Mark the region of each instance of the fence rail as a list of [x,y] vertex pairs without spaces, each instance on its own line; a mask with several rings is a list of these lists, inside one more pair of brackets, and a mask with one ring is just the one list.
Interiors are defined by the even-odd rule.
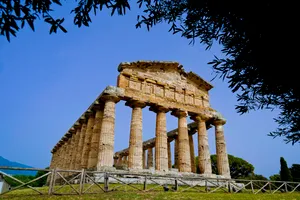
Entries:
[[[115,172],[90,171],[85,169],[79,170],[51,169],[26,168],[4,167],[0,166],[0,176],[7,177],[21,184],[1,193],[1,195],[26,187],[39,194],[44,195],[58,195],[72,194],[76,195],[91,194],[118,191],[128,191],[147,192],[151,191],[188,192],[213,193],[217,192],[234,193],[251,193],[255,194],[262,193],[267,193],[271,194],[280,193],[287,193],[300,192],[300,182],[294,182],[273,181],[263,180],[255,180],[233,179],[218,178],[198,177],[191,177],[169,176],[146,174]],[[27,182],[24,182],[2,171],[1,170],[18,170],[43,171],[44,174]],[[29,185],[47,176],[47,190],[31,186]]]

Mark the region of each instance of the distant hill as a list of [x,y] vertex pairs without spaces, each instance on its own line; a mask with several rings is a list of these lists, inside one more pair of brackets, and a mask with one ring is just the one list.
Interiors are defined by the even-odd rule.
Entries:
[[[1,156],[0,157],[0,166],[14,167],[27,168],[33,168],[33,167],[19,163],[11,161],[6,159]],[[35,176],[37,172],[38,171],[33,171],[11,170],[4,170],[0,169],[0,171],[4,171],[2,172],[12,175],[30,175]]]

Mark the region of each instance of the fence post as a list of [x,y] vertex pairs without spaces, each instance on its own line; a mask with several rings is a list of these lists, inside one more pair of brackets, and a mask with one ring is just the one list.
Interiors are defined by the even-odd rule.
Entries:
[[287,183],[286,181],[285,184],[285,192],[288,192]]
[[175,186],[174,190],[177,191],[178,189],[178,182],[176,177],[175,182]]
[[80,180],[79,185],[80,183],[79,188],[79,194],[81,195],[83,193],[84,183],[85,173],[85,169],[82,169],[81,172]]
[[143,190],[146,190],[147,188],[147,176],[146,174],[144,182],[144,186]]
[[53,190],[53,187],[54,183],[53,185],[54,178],[56,171],[56,167],[55,169],[51,169],[50,181],[49,184],[48,195],[51,195]]
[[228,192],[231,193],[231,185],[229,179],[227,182],[228,190]]
[[104,188],[105,192],[108,192],[108,185],[109,187],[108,178],[109,180],[107,172],[105,172],[104,177]]
[[207,179],[205,179],[205,191],[208,192],[208,188]]

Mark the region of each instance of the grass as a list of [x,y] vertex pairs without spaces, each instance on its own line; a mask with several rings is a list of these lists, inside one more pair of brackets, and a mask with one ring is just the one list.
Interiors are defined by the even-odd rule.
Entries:
[[[116,187],[116,191],[109,192],[105,193],[100,190],[96,185],[93,185],[88,192],[96,192],[99,194],[67,195],[47,195],[48,187],[36,188],[40,191],[46,195],[40,195],[28,188],[26,188],[10,192],[6,194],[0,196],[1,200],[44,200],[67,200],[71,199],[78,200],[108,199],[112,200],[116,199],[145,200],[167,200],[172,199],[176,200],[180,199],[199,200],[206,200],[210,199],[219,200],[273,200],[300,200],[300,193],[286,193],[266,194],[258,193],[260,194],[242,193],[232,194],[219,191],[216,193],[208,194],[210,193],[202,193],[192,189],[192,190],[181,192],[174,192],[170,191],[166,192],[163,191],[162,187],[154,188],[156,189],[147,192],[139,191],[134,190],[131,186],[126,186],[120,187],[120,184],[111,184],[110,188]],[[60,189],[56,185],[56,193],[74,193],[70,186],[66,186]],[[152,188],[155,185],[149,185],[148,189]],[[78,185],[74,185],[75,188],[78,189]],[[136,186],[141,189],[141,185]],[[84,188],[87,189],[88,185]],[[197,188],[201,190],[203,188]]]

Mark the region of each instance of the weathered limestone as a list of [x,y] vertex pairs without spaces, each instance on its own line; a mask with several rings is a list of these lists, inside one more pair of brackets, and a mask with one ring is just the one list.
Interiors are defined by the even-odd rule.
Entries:
[[81,158],[83,157],[81,157],[84,144],[85,136],[87,126],[87,122],[86,124],[85,119],[82,119],[82,124],[81,128],[79,141],[78,145],[78,149],[76,157],[75,165],[75,169],[81,169]]
[[124,163],[122,163],[123,157],[122,155],[119,155],[117,163],[118,166],[120,166]]
[[88,163],[87,168],[90,169],[96,169],[98,159],[99,143],[101,129],[103,116],[103,106],[99,105],[97,108],[95,116],[95,120],[94,124],[92,137],[91,141],[91,145],[89,155]]
[[194,147],[193,136],[192,134],[189,134],[189,142],[190,152],[191,172],[196,173],[195,157]]
[[143,165],[143,169],[146,169],[146,150],[143,150],[143,161],[142,159]]
[[196,122],[197,123],[198,141],[198,166],[200,170],[200,174],[211,174],[212,172],[211,160],[210,155],[208,140],[207,132],[206,121],[208,120],[207,116],[203,115],[197,115],[192,117]]
[[186,116],[187,118],[187,112],[185,111],[177,110],[172,112],[172,115],[178,117],[178,134],[179,146],[178,150],[179,150],[178,154],[179,160],[178,164],[179,166],[178,168],[179,172],[191,172],[190,152],[189,141],[187,125],[187,121]]
[[168,171],[168,158],[167,139],[166,120],[166,113],[169,110],[163,107],[151,107],[150,110],[156,112],[156,131],[155,150],[155,169],[161,171]]
[[142,108],[145,107],[145,103],[144,103],[137,101],[130,101],[126,103],[126,105],[131,107],[132,109],[132,114],[130,130],[129,150],[128,161],[128,168],[131,169],[138,170],[143,169],[143,164],[142,160],[143,150],[142,129]]
[[152,148],[148,148],[147,151],[147,168],[149,169],[153,167],[153,149]]
[[226,122],[225,120],[219,119],[217,121],[216,119],[213,123],[215,126],[216,144],[217,163],[217,167],[218,171],[219,174],[225,176],[223,177],[229,178],[231,177],[230,174],[229,164],[227,152],[226,148],[226,144],[224,134],[223,126]]
[[72,146],[72,155],[70,169],[74,170],[75,168],[75,166],[76,162],[75,164],[76,158],[78,145],[80,134],[80,129],[78,128],[76,128],[75,133],[73,135],[73,141],[74,139]]
[[115,111],[115,104],[120,100],[118,96],[112,95],[106,95],[101,98],[105,101],[104,108],[104,110],[101,128],[101,131],[99,141],[99,150],[98,157],[97,170],[101,170],[102,167],[112,167],[113,165],[113,159],[114,143]]
[[178,154],[179,150],[179,143],[178,136],[175,137],[174,150],[174,167],[178,169],[179,165],[178,164],[179,159],[177,158],[179,158]]
[[168,155],[168,168],[171,169],[172,168],[172,164],[171,151],[171,147],[170,142],[167,143]]
[[95,117],[91,110],[90,112],[87,117],[88,117],[87,127],[85,135],[84,143],[82,152],[81,163],[81,168],[86,169],[88,165],[89,151],[90,153],[91,140],[93,132],[93,128],[95,119]]

